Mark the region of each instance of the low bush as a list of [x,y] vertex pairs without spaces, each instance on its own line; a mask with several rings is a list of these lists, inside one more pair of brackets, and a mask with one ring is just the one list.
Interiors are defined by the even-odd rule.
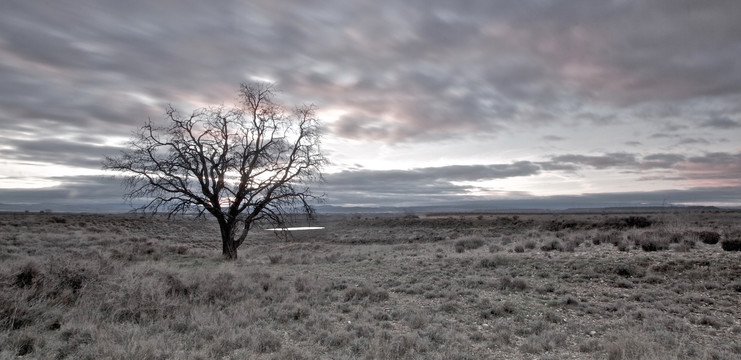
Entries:
[[741,251],[741,239],[726,239],[721,242],[721,246],[723,250],[728,251]]
[[345,290],[344,302],[353,301],[358,301],[366,299],[371,302],[380,302],[388,300],[389,296],[388,292],[382,289],[376,290],[370,288],[366,286],[362,286],[358,287],[351,287]]
[[564,251],[564,246],[561,242],[561,241],[557,240],[553,240],[549,241],[540,248],[543,251]]
[[677,252],[688,252],[695,247],[695,242],[691,240],[685,240],[680,243],[672,245],[672,250],[676,251]]
[[465,237],[458,240],[454,245],[456,252],[461,253],[467,250],[471,250],[479,248],[483,246],[485,242],[482,238],[476,237],[470,236],[472,237]]
[[627,216],[629,217],[615,218],[609,218],[602,222],[601,227],[606,228],[614,229],[637,228],[644,228],[649,227],[653,224],[652,220],[644,216]]
[[640,246],[642,250],[647,252],[656,251],[661,251],[669,249],[671,241],[670,234],[662,232],[645,232],[636,236],[635,241],[636,245]]
[[23,288],[24,287],[29,287],[43,275],[36,264],[32,262],[30,262],[25,265],[22,268],[15,276],[15,280],[14,282],[15,286]]
[[710,245],[716,244],[720,241],[720,237],[721,237],[719,233],[711,231],[702,231],[697,234],[699,238],[703,243],[708,244],[712,244]]
[[662,239],[645,239],[640,242],[641,249],[647,252],[667,250],[669,247],[669,243]]
[[642,228],[643,228],[651,226],[653,223],[651,220],[644,216],[630,216],[624,219],[625,224],[629,227]]
[[505,276],[500,279],[499,287],[498,285],[499,290],[518,290],[520,291],[525,290],[529,287],[525,279],[519,278],[513,278],[509,276]]
[[493,257],[481,259],[480,264],[481,267],[486,268],[495,268],[499,266],[507,265],[509,263],[509,259],[503,256],[493,256]]
[[595,245],[599,245],[603,243],[607,243],[611,244],[616,245],[622,240],[622,233],[615,231],[610,232],[602,232],[597,234],[592,237],[592,243]]
[[279,264],[283,258],[281,254],[278,254],[274,255],[268,255],[268,257],[271,265],[272,264]]

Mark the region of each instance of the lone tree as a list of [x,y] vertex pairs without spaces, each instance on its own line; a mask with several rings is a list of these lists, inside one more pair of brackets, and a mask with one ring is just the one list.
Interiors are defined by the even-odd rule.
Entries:
[[150,120],[134,134],[127,149],[118,156],[105,158],[103,168],[124,173],[127,190],[125,197],[130,200],[147,199],[147,203],[136,210],[153,213],[164,211],[170,215],[187,213],[210,214],[216,218],[220,227],[224,259],[237,259],[237,248],[244,242],[253,223],[264,220],[275,225],[283,225],[288,215],[303,212],[310,216],[315,212],[310,201],[322,197],[313,195],[308,185],[322,179],[321,170],[327,161],[320,151],[320,134],[313,104],[300,106],[290,111],[273,101],[274,89],[269,83],[241,84],[238,97],[240,106],[228,109],[223,106],[197,109],[189,116],[183,116],[169,105],[166,111],[167,126],[157,126]]

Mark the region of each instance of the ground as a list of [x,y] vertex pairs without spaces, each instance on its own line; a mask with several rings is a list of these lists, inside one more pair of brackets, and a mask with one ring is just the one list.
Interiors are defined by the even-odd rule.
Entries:
[[0,358],[81,359],[117,358],[136,359],[705,359],[738,359],[741,355],[741,251],[729,251],[741,237],[741,213],[717,211],[679,211],[647,214],[477,214],[321,216],[315,225],[326,226],[326,230],[301,232],[287,238],[276,238],[273,232],[256,230],[239,250],[239,261],[222,261],[218,230],[213,221],[124,215],[0,213]]

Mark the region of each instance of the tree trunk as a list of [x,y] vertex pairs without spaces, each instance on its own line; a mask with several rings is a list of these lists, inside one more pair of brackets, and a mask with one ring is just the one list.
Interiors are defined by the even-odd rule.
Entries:
[[236,260],[238,256],[237,255],[237,245],[234,238],[233,227],[224,221],[219,220],[220,230],[221,228],[222,244],[222,254],[225,260]]

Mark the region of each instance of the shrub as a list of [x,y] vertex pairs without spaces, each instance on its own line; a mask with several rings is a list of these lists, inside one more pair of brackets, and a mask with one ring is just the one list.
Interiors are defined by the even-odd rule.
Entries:
[[641,267],[636,265],[630,264],[616,264],[613,269],[615,274],[619,276],[628,278],[631,277],[641,277],[645,276],[645,270]]
[[565,333],[554,330],[549,330],[540,334],[532,335],[525,339],[524,343],[520,347],[524,352],[532,354],[538,354],[556,349],[564,346],[567,340],[567,336]]
[[525,250],[523,246],[522,245],[518,245],[514,247],[514,252],[519,253],[523,253]]
[[616,245],[622,240],[622,233],[615,231],[610,232],[605,232],[596,234],[592,238],[592,243],[595,245],[599,245],[602,243],[608,243]]
[[719,233],[711,231],[702,231],[697,234],[699,238],[703,243],[712,245],[718,243],[721,237]]
[[667,250],[669,247],[669,243],[660,239],[646,239],[640,242],[641,249],[647,252],[656,251]]
[[680,243],[673,246],[672,247],[673,250],[679,252],[687,252],[694,248],[696,243],[692,240],[686,240],[688,239],[684,240]]
[[467,250],[471,250],[479,248],[485,244],[485,242],[482,238],[476,237],[465,237],[458,240],[455,244],[455,248],[456,252],[461,253]]
[[255,344],[254,343],[255,350],[259,353],[272,353],[280,350],[282,344],[281,337],[274,333],[270,331],[266,330],[262,330],[257,334]]
[[543,245],[540,249],[543,251],[556,251],[554,250],[560,251],[564,251],[564,246],[561,242],[561,241],[555,239],[550,241]]
[[506,301],[498,303],[496,306],[490,307],[485,306],[489,303],[485,302],[479,306],[483,307],[487,307],[480,312],[481,319],[489,319],[498,317],[502,317],[513,314],[517,311],[517,307],[513,303]]
[[187,297],[190,293],[190,289],[177,277],[171,274],[168,274],[165,279],[168,286],[166,293],[169,296],[185,296]]
[[629,251],[630,247],[630,246],[627,241],[621,240],[616,244],[615,245],[619,251],[624,252],[625,252]]
[[359,301],[367,298],[370,302],[380,302],[388,300],[389,296],[388,292],[382,289],[378,290],[374,290],[366,286],[360,287],[350,287],[345,291],[344,302],[355,301]]
[[16,355],[20,357],[33,353],[34,349],[35,339],[29,335],[25,335],[19,339],[18,344],[18,349]]
[[722,240],[721,245],[722,249],[726,251],[741,251],[741,239],[727,239],[723,241]]
[[493,257],[481,259],[480,264],[481,267],[486,268],[495,268],[499,266],[505,265],[509,263],[509,259],[503,256],[491,256]]
[[529,287],[525,279],[519,278],[512,278],[508,276],[505,276],[501,278],[500,277],[499,290],[508,290],[506,289],[515,290],[525,290]]
[[624,219],[625,224],[629,227],[642,228],[648,227],[652,225],[652,221],[646,217],[644,216],[631,216]]
[[15,286],[23,288],[31,286],[34,282],[34,280],[38,280],[42,274],[39,270],[37,265],[33,262],[29,262],[22,268],[20,272],[15,275]]
[[635,239],[635,243],[640,246],[643,250],[647,252],[654,251],[660,251],[669,249],[670,242],[667,236],[668,234],[657,232],[648,232],[641,234]]

